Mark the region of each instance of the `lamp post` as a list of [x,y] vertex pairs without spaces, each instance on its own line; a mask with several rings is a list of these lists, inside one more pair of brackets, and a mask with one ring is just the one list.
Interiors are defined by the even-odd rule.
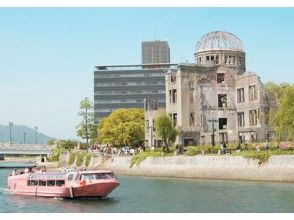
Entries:
[[216,129],[214,127],[214,123],[215,123],[219,122],[215,119],[211,119],[207,121],[212,123],[212,142],[213,148],[215,145],[215,133]]
[[86,145],[87,151],[88,153],[88,147],[89,149],[88,144],[88,137],[89,139],[88,134],[88,107],[86,107]]
[[12,137],[11,132],[13,124],[13,122],[9,122],[10,129],[10,133],[9,142],[11,145],[12,141]]
[[38,128],[39,127],[35,126],[35,130],[36,140],[36,145],[38,143],[37,136],[37,132]]
[[23,144],[25,144],[25,140],[26,132],[23,132]]

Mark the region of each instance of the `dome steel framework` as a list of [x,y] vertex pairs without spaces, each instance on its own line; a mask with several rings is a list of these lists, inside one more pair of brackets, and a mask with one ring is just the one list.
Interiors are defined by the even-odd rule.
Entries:
[[244,52],[244,49],[243,45],[241,41],[238,37],[231,33],[223,31],[215,31],[207,34],[201,37],[197,44],[196,49],[196,53],[199,52],[203,51],[216,50],[227,50],[240,51]]

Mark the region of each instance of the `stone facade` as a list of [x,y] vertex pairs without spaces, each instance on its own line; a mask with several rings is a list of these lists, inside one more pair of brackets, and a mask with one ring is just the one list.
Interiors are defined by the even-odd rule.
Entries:
[[266,137],[266,127],[264,122],[265,100],[263,94],[263,86],[258,75],[254,73],[246,71],[246,55],[241,42],[236,36],[226,32],[212,32],[202,37],[198,43],[196,48],[195,59],[196,63],[192,64],[179,64],[176,71],[169,71],[165,78],[166,90],[166,112],[171,118],[179,131],[176,144],[191,145],[203,145],[224,142],[248,142],[263,141]]

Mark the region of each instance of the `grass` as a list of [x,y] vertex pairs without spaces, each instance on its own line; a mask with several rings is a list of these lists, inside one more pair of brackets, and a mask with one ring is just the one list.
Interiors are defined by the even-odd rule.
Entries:
[[71,154],[70,152],[70,157],[68,163],[70,165],[74,164],[77,153],[76,152],[72,152]]
[[77,166],[81,166],[84,160],[84,158],[86,154],[87,153],[78,152],[77,155],[77,159],[76,164]]
[[148,157],[158,157],[162,156],[162,153],[158,151],[148,151],[144,152],[134,155],[131,160],[130,164],[130,168],[134,165],[138,165],[144,160]]
[[258,151],[254,150],[242,151],[238,153],[236,152],[231,155],[236,156],[242,156],[246,158],[255,159],[257,159],[259,165],[264,164],[267,162],[268,162],[269,158],[274,155],[294,155],[294,150],[284,150],[276,149],[272,149],[270,150],[262,150]]
[[50,158],[50,162],[59,162],[59,160],[60,154],[64,152],[65,150],[66,149],[56,147],[56,148],[53,149],[53,152]]
[[86,153],[85,161],[85,165],[88,166],[90,162],[91,158],[91,156],[94,154],[89,153],[87,155]]

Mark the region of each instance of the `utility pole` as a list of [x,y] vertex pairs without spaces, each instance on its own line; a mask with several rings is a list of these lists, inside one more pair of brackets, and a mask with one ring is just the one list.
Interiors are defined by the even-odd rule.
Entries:
[[219,122],[215,119],[211,119],[207,121],[212,123],[212,142],[213,148],[215,145],[215,133],[216,129],[214,127],[214,123],[215,123]]
[[23,144],[25,144],[25,140],[26,132],[23,132]]
[[10,129],[10,133],[9,142],[11,145],[12,141],[12,137],[11,133],[13,122],[9,122]]
[[35,127],[36,142],[36,145],[38,143],[37,136],[37,131],[38,127],[36,126]]

